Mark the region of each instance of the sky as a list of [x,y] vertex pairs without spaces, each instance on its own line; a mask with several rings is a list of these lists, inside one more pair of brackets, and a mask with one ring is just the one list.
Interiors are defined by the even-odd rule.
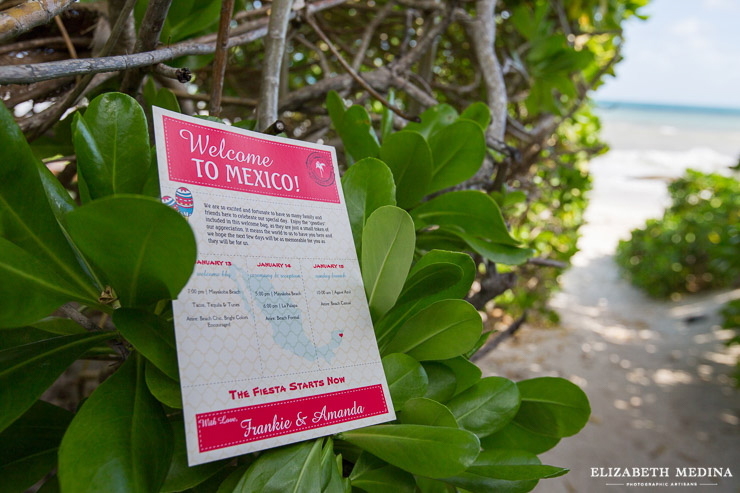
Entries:
[[653,0],[642,12],[650,16],[647,22],[634,18],[626,23],[625,30],[624,60],[615,67],[617,78],[611,78],[593,95],[598,100],[740,108],[740,0]]

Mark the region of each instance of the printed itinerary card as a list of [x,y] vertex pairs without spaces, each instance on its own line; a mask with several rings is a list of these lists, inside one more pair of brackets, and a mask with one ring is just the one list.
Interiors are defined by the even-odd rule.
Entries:
[[171,112],[154,107],[154,123],[162,201],[179,211],[190,222],[197,241],[198,255],[194,273],[173,306],[189,465],[194,465],[392,420],[395,416],[376,343],[337,168],[335,148],[256,133]]

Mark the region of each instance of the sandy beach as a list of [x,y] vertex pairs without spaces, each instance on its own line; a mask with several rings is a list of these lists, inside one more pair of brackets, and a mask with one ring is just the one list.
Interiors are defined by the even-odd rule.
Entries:
[[[732,376],[739,349],[723,345],[732,333],[718,329],[717,309],[726,301],[740,297],[740,290],[708,293],[668,302],[651,299],[622,278],[612,257],[619,239],[628,237],[631,229],[642,225],[647,218],[660,216],[667,202],[666,182],[690,167],[705,171],[722,170],[736,163],[740,144],[740,132],[734,129],[700,131],[695,128],[605,120],[603,136],[611,145],[613,150],[591,162],[594,185],[577,254],[562,278],[562,290],[550,301],[561,317],[561,326],[549,329],[527,326],[479,362],[486,372],[518,380],[540,376],[562,376],[581,386],[589,396],[593,414],[585,429],[574,437],[564,439],[555,449],[540,456],[544,463],[571,468],[571,472],[560,478],[541,481],[535,491],[545,493],[662,491],[673,490],[669,483],[682,482],[689,486],[674,486],[681,491],[739,492],[740,483],[740,390],[734,387]],[[670,478],[641,479],[592,477],[591,467],[668,467],[673,477],[678,467],[731,467],[734,478]],[[632,482],[668,482],[669,486],[627,486]]]

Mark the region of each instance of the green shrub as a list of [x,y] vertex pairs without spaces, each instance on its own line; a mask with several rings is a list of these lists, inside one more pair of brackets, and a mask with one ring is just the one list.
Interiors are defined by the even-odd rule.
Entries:
[[666,297],[676,293],[692,293],[707,289],[725,288],[734,285],[740,278],[740,182],[734,178],[688,170],[686,175],[670,184],[669,191],[672,202],[662,218],[648,220],[645,227],[634,230],[629,240],[621,241],[617,250],[616,260],[631,281],[653,297]]

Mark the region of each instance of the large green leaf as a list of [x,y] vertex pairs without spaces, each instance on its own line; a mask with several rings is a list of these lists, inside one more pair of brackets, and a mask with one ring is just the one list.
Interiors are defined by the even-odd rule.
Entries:
[[368,493],[413,493],[415,490],[415,481],[413,475],[389,464],[366,452],[362,452],[349,477],[352,487],[360,489]]
[[514,450],[487,450],[480,453],[474,464],[462,474],[443,480],[466,490],[484,493],[523,493],[531,491],[537,484],[539,478],[554,477],[567,473],[567,469],[550,466],[543,466],[537,457],[530,452]]
[[444,405],[434,400],[422,397],[408,400],[404,405],[400,414],[399,421],[404,424],[415,424],[433,426],[442,426],[456,428],[460,427],[451,411]]
[[535,433],[523,427],[513,420],[502,429],[493,434],[481,439],[481,444],[484,449],[513,449],[524,450],[536,454],[540,454],[555,447],[559,443],[560,438],[551,437]]
[[[91,282],[79,265],[76,257],[56,219],[40,177],[43,165],[33,155],[24,137],[10,113],[3,104],[0,104],[0,191],[0,236],[15,244],[68,279],[70,284],[75,286],[78,297],[86,295],[88,299],[96,300],[99,293],[92,287]],[[48,169],[44,174],[48,179]]]
[[438,362],[424,362],[422,365],[428,377],[429,383],[424,397],[440,402],[445,402],[451,398],[455,393],[456,387],[456,380],[454,372],[447,366]]
[[43,393],[70,365],[90,348],[115,335],[113,333],[91,334],[86,333],[77,335],[61,336],[10,348],[0,351],[0,431],[3,430],[30,408]]
[[382,362],[386,378],[393,403],[395,409],[400,409],[408,399],[423,396],[427,390],[428,378],[423,368],[419,362],[408,355],[396,353],[383,357]]
[[585,426],[589,418],[591,410],[587,396],[578,386],[565,379],[553,377],[541,377],[518,382],[517,386],[521,395],[521,406],[515,418],[516,423],[528,430],[539,434],[557,438],[575,435]]
[[432,178],[429,191],[432,192],[453,186],[470,178],[477,172],[483,162],[486,151],[485,137],[481,128],[477,123],[469,120],[459,120],[432,135],[429,140],[433,158]]
[[342,458],[341,454],[337,456],[334,452],[333,441],[332,437],[327,437],[326,441],[322,449],[320,462],[321,472],[321,489],[322,493],[345,493],[346,485],[348,478],[343,478],[341,470],[343,469]]
[[[382,111],[381,122],[380,126],[381,134],[381,140],[384,144],[388,137],[392,134],[393,130],[393,124],[394,120],[393,113],[389,108],[390,107],[384,105]],[[387,99],[391,106],[394,104],[395,96],[395,92],[392,87],[388,92]]]
[[326,106],[331,120],[335,128],[339,128],[346,112],[346,108],[344,102],[339,94],[336,91],[332,90],[327,93],[326,102]]
[[380,146],[369,115],[363,106],[355,105],[344,111],[344,104],[336,93],[332,91],[327,97],[327,106],[334,127],[342,140],[346,152],[351,156],[352,160],[357,161],[367,157],[377,157]]
[[500,210],[495,201],[487,194],[478,191],[467,190],[446,193],[422,204],[410,212],[417,230],[436,225],[449,230],[476,236],[507,245],[517,246],[518,242],[512,238],[507,228]]
[[462,300],[441,300],[422,310],[409,319],[398,331],[395,336],[383,350],[388,353],[405,353],[420,361],[449,359],[460,355],[471,349],[478,339],[482,331],[482,321],[480,315],[473,306]]
[[229,460],[224,460],[212,462],[191,467],[188,466],[184,426],[182,419],[174,420],[170,423],[174,440],[174,444],[172,458],[166,478],[160,490],[160,493],[170,493],[184,491],[197,486],[216,474],[227,466]]
[[47,317],[37,321],[32,324],[33,327],[53,334],[62,335],[67,335],[84,333],[85,329],[71,319],[60,317]]
[[78,171],[84,178],[90,196],[93,200],[113,194],[128,193],[140,193],[147,178],[150,166],[149,139],[146,117],[143,110],[137,101],[128,95],[120,93],[105,93],[93,99],[82,117],[77,116],[73,125],[75,149],[78,161]]
[[410,473],[436,478],[445,477],[459,474],[472,464],[480,450],[479,440],[474,434],[465,430],[452,428],[420,425],[401,424],[399,425],[379,425],[341,433],[339,438],[356,445],[383,460]]
[[491,434],[503,428],[514,418],[520,405],[520,396],[516,384],[504,377],[486,377],[471,387],[452,398],[447,405],[455,416],[460,426],[475,433],[481,438]]
[[362,234],[365,224],[371,213],[380,207],[388,205],[396,205],[395,194],[396,189],[392,175],[386,164],[376,158],[366,158],[359,161],[349,168],[342,178],[342,186],[355,245],[358,255],[361,251]]
[[410,272],[397,301],[397,305],[415,301],[421,298],[427,298],[456,285],[463,277],[464,273],[462,267],[457,264],[449,262],[440,262],[424,266],[411,272]]
[[4,238],[0,238],[0,292],[0,327],[16,327],[33,322],[48,315],[56,308],[68,301],[75,300],[84,302],[90,300],[56,271],[51,269],[49,264],[39,257],[34,256]]
[[76,244],[107,279],[118,295],[124,306],[141,306],[163,299],[174,299],[190,277],[196,259],[196,248],[194,236],[185,219],[175,211],[154,198],[131,196],[116,196],[98,200],[77,209],[66,216],[70,232]]
[[519,265],[525,262],[534,255],[535,251],[532,249],[504,244],[479,238],[475,236],[458,232],[452,232],[462,239],[471,247],[473,251],[494,262],[509,265]]
[[452,370],[455,375],[456,382],[455,395],[459,394],[472,386],[480,380],[482,373],[479,367],[464,357],[460,356],[452,359],[442,361],[440,362]]
[[196,1],[194,0],[178,0],[177,2],[173,2],[169,10],[160,38],[163,43],[176,42],[214,26],[218,22],[221,2],[217,0]]
[[401,131],[390,135],[385,139],[379,151],[381,159],[387,164],[391,171],[396,185],[396,199],[400,207],[407,209],[414,206],[427,194],[432,179],[432,157],[431,150],[425,139],[419,133],[408,131]]
[[452,106],[445,104],[439,104],[426,109],[420,117],[421,123],[412,122],[408,124],[403,129],[420,133],[427,141],[431,135],[444,128],[450,125],[458,119],[458,113]]
[[26,413],[0,434],[0,477],[2,481],[0,488],[5,493],[22,493],[54,468],[57,461],[57,449],[64,433],[72,418],[72,414],[64,409],[42,401],[37,401]]
[[402,289],[413,258],[415,239],[413,222],[405,210],[392,206],[384,206],[375,210],[369,217],[363,230],[362,249],[362,276],[370,310],[373,320],[377,320],[394,305]]
[[182,397],[179,382],[170,378],[166,375],[153,364],[148,361],[146,365],[145,378],[147,386],[154,397],[164,404],[172,408],[182,409]]
[[250,466],[235,489],[233,493],[250,493],[254,492],[269,493],[320,493],[321,474],[320,461],[322,439],[317,440],[301,442],[296,444],[266,451]]
[[63,491],[79,493],[105,491],[111,493],[142,493],[159,491],[164,482],[170,465],[173,447],[172,429],[161,406],[149,392],[144,381],[144,359],[133,354],[120,369],[99,386],[84,403],[76,415],[63,438],[59,451],[59,480]]
[[491,114],[487,105],[481,102],[474,102],[466,108],[460,116],[461,119],[466,119],[471,120],[478,124],[484,132],[485,132],[491,121]]
[[124,309],[117,309],[113,315],[113,322],[121,334],[144,356],[155,365],[171,379],[179,380],[178,366],[175,343],[174,327],[172,323],[147,311],[136,309]]

